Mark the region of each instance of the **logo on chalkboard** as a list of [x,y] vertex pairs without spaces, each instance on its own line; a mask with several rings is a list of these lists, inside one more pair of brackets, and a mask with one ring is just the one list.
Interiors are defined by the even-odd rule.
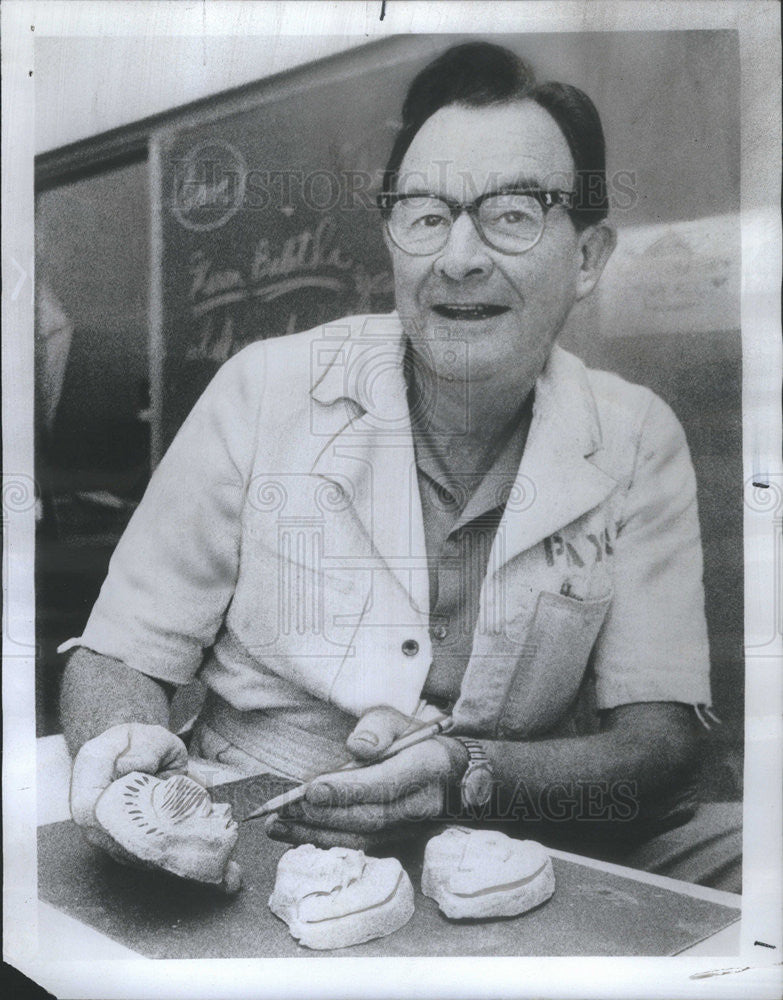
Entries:
[[245,194],[247,168],[242,154],[231,144],[222,140],[211,139],[194,146],[182,159],[173,159],[174,173],[174,184],[172,208],[182,226],[193,231],[207,231],[217,229],[226,223],[242,205]]

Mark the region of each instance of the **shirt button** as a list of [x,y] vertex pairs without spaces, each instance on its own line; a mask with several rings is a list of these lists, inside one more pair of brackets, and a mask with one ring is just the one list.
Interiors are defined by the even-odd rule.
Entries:
[[415,656],[419,650],[419,645],[417,641],[413,639],[407,639],[402,644],[402,651],[405,656]]
[[445,639],[448,633],[448,630],[446,626],[441,624],[437,626],[433,629],[433,635],[437,640],[441,640]]

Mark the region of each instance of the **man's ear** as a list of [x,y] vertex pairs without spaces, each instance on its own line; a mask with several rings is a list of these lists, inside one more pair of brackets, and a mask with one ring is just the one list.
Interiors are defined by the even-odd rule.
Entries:
[[577,277],[577,284],[576,295],[577,300],[582,299],[591,292],[599,280],[604,268],[616,245],[616,232],[612,226],[607,223],[602,223],[587,227],[579,236],[580,267]]
[[390,256],[393,256],[394,251],[395,247],[388,233],[387,227],[384,223],[382,226],[382,235],[385,245]]

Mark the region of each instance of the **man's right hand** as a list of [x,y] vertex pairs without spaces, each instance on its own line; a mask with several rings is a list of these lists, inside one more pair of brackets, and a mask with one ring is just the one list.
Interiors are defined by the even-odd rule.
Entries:
[[72,818],[81,828],[87,839],[124,863],[133,861],[98,824],[95,814],[95,805],[102,792],[114,781],[133,771],[139,771],[163,777],[186,772],[188,757],[187,749],[182,741],[163,726],[139,723],[123,723],[112,727],[85,743],[78,752],[73,765],[70,790],[70,805]]

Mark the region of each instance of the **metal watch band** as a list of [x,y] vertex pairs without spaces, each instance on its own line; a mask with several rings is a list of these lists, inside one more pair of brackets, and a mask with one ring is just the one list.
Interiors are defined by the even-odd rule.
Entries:
[[461,782],[461,794],[463,807],[468,808],[482,807],[490,800],[494,785],[494,775],[491,764],[482,743],[470,737],[456,736],[452,738],[459,741],[467,750],[469,758],[468,765]]

